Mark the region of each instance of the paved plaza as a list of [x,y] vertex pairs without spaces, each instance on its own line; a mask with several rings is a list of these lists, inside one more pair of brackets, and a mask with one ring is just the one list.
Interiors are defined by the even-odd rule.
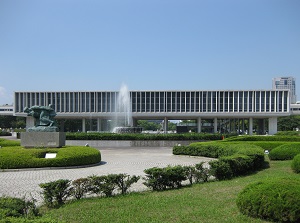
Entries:
[[[144,176],[144,170],[153,167],[165,167],[169,165],[191,165],[199,163],[203,161],[207,162],[211,160],[210,158],[200,157],[178,156],[172,154],[172,148],[168,147],[152,148],[154,147],[120,147],[116,148],[97,148],[101,151],[102,161],[100,165],[82,168],[57,169],[59,168],[51,169],[47,168],[41,169],[13,170],[14,171],[7,170],[0,172],[0,196],[27,197],[27,198],[34,197],[39,203],[41,200],[40,189],[39,184],[60,179],[67,179],[72,180],[93,175],[104,175],[114,173],[126,173],[130,175],[135,175]],[[142,179],[140,181],[132,186],[131,191],[141,191],[147,189],[142,183]]]

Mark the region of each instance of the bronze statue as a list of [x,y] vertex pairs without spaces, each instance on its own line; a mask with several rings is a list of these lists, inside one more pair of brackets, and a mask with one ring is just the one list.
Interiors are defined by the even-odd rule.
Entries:
[[56,122],[53,118],[57,115],[56,114],[51,104],[48,106],[33,106],[29,108],[27,107],[24,108],[24,112],[27,113],[28,116],[31,116],[35,118],[35,127],[28,128],[28,131],[49,132],[56,132],[58,131],[58,127],[56,126]]

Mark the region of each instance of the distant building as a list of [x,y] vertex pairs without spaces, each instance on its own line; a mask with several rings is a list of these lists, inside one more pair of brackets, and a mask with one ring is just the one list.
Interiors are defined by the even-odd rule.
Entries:
[[295,104],[297,100],[296,92],[296,88],[295,79],[294,77],[275,77],[277,78],[273,78],[272,85],[273,83],[273,90],[282,89],[289,89],[290,91],[290,102],[291,104]]

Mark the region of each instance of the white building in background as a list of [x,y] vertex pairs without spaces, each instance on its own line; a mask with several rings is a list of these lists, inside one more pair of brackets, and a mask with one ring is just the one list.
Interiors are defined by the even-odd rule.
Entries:
[[290,91],[290,98],[291,104],[295,104],[297,100],[296,91],[296,81],[294,77],[277,77],[272,79],[272,85],[274,90],[281,89],[289,89]]
[[[130,100],[131,116],[133,126],[135,126],[138,120],[164,120],[164,124],[163,128],[166,133],[168,120],[196,120],[197,124],[197,132],[220,132],[222,133],[235,132],[242,134],[246,133],[251,135],[255,132],[262,134],[275,134],[277,131],[277,118],[283,116],[289,116],[291,111],[290,104],[290,90],[284,89],[279,89],[275,90],[234,90],[196,91],[129,91]],[[72,91],[60,92],[15,92],[14,97],[14,116],[27,116],[24,112],[24,107],[30,107],[34,105],[46,106],[50,104],[52,105],[57,114],[56,118],[61,120],[72,119],[78,119],[82,120],[82,127],[81,131],[109,131],[108,127],[111,120],[119,113],[117,107],[119,91],[89,91],[85,92]],[[31,117],[27,117],[27,126],[33,123]],[[94,123],[94,129],[88,129],[88,122]],[[259,123],[257,129],[254,129],[254,122]]]

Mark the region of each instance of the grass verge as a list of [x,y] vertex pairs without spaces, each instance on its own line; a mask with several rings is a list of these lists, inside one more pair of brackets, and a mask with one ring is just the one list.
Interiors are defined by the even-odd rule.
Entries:
[[166,222],[228,222],[232,223],[239,222],[268,222],[263,220],[250,218],[241,214],[236,205],[236,199],[239,192],[247,185],[253,182],[268,178],[291,177],[300,178],[300,175],[295,174],[291,169],[291,161],[270,161],[270,168],[264,170],[248,176],[235,178],[236,179],[225,181],[220,181],[194,185],[190,187],[162,192],[152,192],[134,193],[127,195],[108,198],[93,198],[74,201],[58,209],[52,210],[48,210],[43,217],[59,221],[70,222]]

